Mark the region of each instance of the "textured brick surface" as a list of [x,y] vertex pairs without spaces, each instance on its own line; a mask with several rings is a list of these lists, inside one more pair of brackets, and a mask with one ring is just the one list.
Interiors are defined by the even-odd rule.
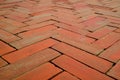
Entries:
[[120,40],[120,0],[0,0],[0,80],[120,80]]
[[0,42],[0,55],[3,55],[10,52],[14,51],[15,49],[5,43],[1,41]]

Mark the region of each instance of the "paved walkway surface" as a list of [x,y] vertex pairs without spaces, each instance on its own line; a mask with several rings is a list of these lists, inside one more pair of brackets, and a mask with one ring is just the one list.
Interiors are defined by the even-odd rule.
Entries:
[[120,80],[120,0],[0,0],[0,80]]

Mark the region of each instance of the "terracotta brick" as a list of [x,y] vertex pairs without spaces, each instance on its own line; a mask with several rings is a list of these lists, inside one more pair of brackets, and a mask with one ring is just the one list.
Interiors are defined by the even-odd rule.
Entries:
[[79,79],[72,75],[67,72],[62,72],[62,73],[58,75],[54,78],[51,80],[79,80]]
[[29,25],[31,25],[39,23],[50,20],[54,17],[52,16],[44,16],[46,17],[42,17],[38,19],[34,19],[30,21],[26,22],[25,23]]
[[109,23],[109,21],[108,21],[104,18],[100,17],[97,17],[93,18],[84,22],[84,24],[88,27],[84,28],[90,31],[94,31],[102,27],[103,27]]
[[116,30],[114,31],[120,33],[120,29],[118,29]]
[[26,25],[25,24],[20,22],[18,22],[14,20],[6,18],[5,18],[0,21],[7,23],[5,24],[13,25],[17,27],[21,27]]
[[17,4],[18,6],[26,8],[32,10],[34,6],[33,7],[34,3],[32,3],[29,1],[25,1]]
[[12,11],[8,10],[1,10],[0,13],[0,15],[4,15],[9,14],[7,13]]
[[87,44],[89,43],[78,42],[68,39],[67,38],[60,35],[56,35],[52,36],[52,37],[64,42],[79,48],[86,51],[96,55],[100,53],[102,50],[103,52],[103,48],[100,47],[95,45]]
[[[109,62],[103,59],[97,57],[91,54],[81,50],[75,48],[64,43],[58,43],[60,44],[56,44],[56,45],[52,47],[55,49],[63,53],[64,54],[74,58],[75,59],[76,59],[81,62],[90,66],[102,72],[104,72],[104,73],[112,67],[112,63]],[[98,63],[100,64],[97,64]]]
[[120,41],[117,42],[109,48],[99,55],[99,56],[109,60],[113,62],[117,62],[120,58]]
[[91,43],[95,41],[94,39],[81,35],[70,31],[62,29],[59,29],[56,31],[57,33],[58,34],[65,37],[70,38],[68,39],[74,40],[80,42],[78,41],[89,43]]
[[86,21],[84,22],[88,24],[85,24],[89,26],[99,21],[105,20],[105,18],[99,17],[95,17],[96,18],[94,18]]
[[73,5],[76,9],[80,9],[84,7],[85,8],[88,6],[84,3],[81,3],[79,2]]
[[39,35],[49,31],[51,30],[51,31],[56,29],[58,28],[53,25],[49,25],[47,26],[36,29],[30,30],[26,32],[19,34],[18,36],[22,37],[22,38],[34,36],[39,36]]
[[89,34],[89,32],[85,30],[80,29],[84,27],[84,26],[80,24],[77,25],[79,26],[72,26],[62,23],[57,23],[54,25],[61,27],[61,28],[69,30],[80,34],[85,35]]
[[120,78],[119,73],[120,75],[120,61],[118,62],[117,62],[115,66],[108,72],[108,75],[112,76],[113,77],[114,77],[119,80]]
[[8,15],[5,16],[8,18],[15,20],[19,22],[23,22],[29,20],[26,18],[28,17],[19,13],[12,13]]
[[107,27],[104,27],[95,31],[95,32],[88,34],[88,36],[98,39],[99,39],[103,37],[109,33],[116,29],[116,28],[105,26]]
[[120,40],[120,34],[118,33],[113,32],[100,39],[95,42],[94,44],[99,46],[103,48],[107,48],[114,44],[116,41]]
[[1,58],[0,59],[0,68],[8,64],[8,63]]
[[[19,77],[14,80],[28,80],[26,79],[33,80],[42,79],[43,80],[47,80],[51,77],[60,72],[61,70],[53,65],[54,64],[48,63],[46,63],[34,69],[33,70],[26,73],[25,73]],[[30,76],[31,76],[31,77],[30,78]]]
[[15,50],[15,49],[4,43],[5,42],[0,41],[0,55],[3,55],[9,52],[11,52]]
[[23,39],[12,42],[9,44],[11,45],[18,49],[20,49],[35,43],[36,42],[40,42],[38,41],[44,40],[49,38],[53,35],[54,31],[48,31],[48,32],[41,34],[38,35],[40,36],[34,36],[23,38]]
[[58,58],[54,60],[53,59],[53,63],[54,63],[64,69],[72,74],[73,74],[81,79],[86,80],[104,80],[102,79],[107,80],[115,80],[111,78],[93,69],[89,68],[89,67],[82,64],[74,60],[73,59],[66,56],[62,56]]
[[2,25],[1,29],[5,30],[14,34],[14,31],[20,27],[27,26],[25,24],[21,24],[17,23],[15,24],[11,22],[7,23],[7,21],[1,21],[0,24],[1,27]]
[[24,58],[33,54],[39,51],[49,47],[57,43],[58,42],[52,39],[46,39],[48,40],[41,41],[32,45],[29,46],[21,49],[19,50],[6,55],[2,56],[4,59],[11,63],[13,63]]
[[1,74],[0,79],[5,80],[9,80],[19,76],[26,72],[30,71],[30,70],[35,68],[39,66],[44,63],[45,63],[50,60],[55,58],[56,57],[60,55],[59,53],[53,50],[49,49],[44,49],[46,50],[43,50],[24,59],[15,63],[9,65],[5,67],[0,68],[0,76]]
[[[87,15],[85,16],[81,16],[81,18],[79,18],[83,21],[84,21],[97,17],[97,15],[92,13],[92,14]],[[84,15],[84,12],[83,13]]]
[[[55,20],[62,23],[69,25],[70,28],[71,26],[71,30],[73,29],[77,29],[80,28],[78,29],[82,29],[84,26],[81,22],[81,24],[77,23],[74,19],[70,20],[72,19],[59,18],[54,17],[53,20]],[[73,28],[75,27],[79,27],[77,28]],[[81,33],[84,31],[82,30],[81,30],[82,32]],[[64,27],[64,26],[63,25],[63,27]],[[86,30],[86,32],[87,32],[87,31]]]
[[1,29],[0,30],[0,39],[4,40],[4,41],[9,43],[13,41],[19,40],[20,38],[8,32]]
[[120,20],[119,17],[110,16],[106,15],[103,16],[107,18],[108,18],[109,21],[113,23],[119,24]]
[[19,29],[14,30],[14,34],[19,33],[25,31],[32,30],[38,28],[40,28],[44,26],[51,25],[55,23],[54,21],[45,21],[47,22],[43,22],[41,23],[28,26],[17,28]]
[[54,12],[51,7],[51,9],[48,8],[48,10],[38,11],[40,12],[34,12],[30,14],[33,16],[37,16],[43,14],[50,13],[54,13]]
[[14,6],[16,4],[9,4],[5,5],[1,5],[0,7],[1,9],[6,8],[10,8]]

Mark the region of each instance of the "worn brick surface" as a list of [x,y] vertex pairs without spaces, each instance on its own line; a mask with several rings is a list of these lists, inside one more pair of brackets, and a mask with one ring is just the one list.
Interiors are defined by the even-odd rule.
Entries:
[[0,0],[0,80],[120,80],[120,40],[120,0]]

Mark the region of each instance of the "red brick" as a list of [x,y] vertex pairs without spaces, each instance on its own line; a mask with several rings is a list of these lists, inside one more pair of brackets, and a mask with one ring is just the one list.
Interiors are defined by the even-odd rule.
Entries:
[[[81,62],[90,66],[102,72],[106,72],[108,69],[112,67],[112,63],[109,62],[101,58],[99,58],[91,54],[81,50],[75,48],[64,43],[58,43],[60,44],[56,44],[56,45],[52,47],[59,51],[66,55],[67,55],[74,58],[75,59],[76,59]],[[100,64],[97,64],[98,63]]]
[[62,73],[58,75],[54,78],[51,80],[79,80],[79,79],[72,75],[66,72],[62,72]]
[[[14,80],[27,80],[27,79],[31,80],[35,80],[39,79],[43,80],[47,80],[51,77],[60,72],[61,70],[50,63],[46,63],[38,67],[33,70],[26,73],[25,73],[19,77]],[[31,76],[31,77],[30,78],[30,76]]]
[[79,41],[89,43],[96,41],[95,40],[91,38],[78,34],[67,30],[62,29],[58,29],[56,32],[60,35],[61,35],[68,38],[72,40],[78,41],[79,43]]
[[89,68],[89,67],[82,64],[66,56],[62,56],[52,61],[54,63],[64,69],[72,74],[73,74],[81,79],[86,80],[115,80],[107,76],[106,75],[99,72],[93,69]]
[[79,24],[76,26],[72,26],[62,23],[57,23],[54,25],[61,27],[61,28],[69,30],[80,34],[85,35],[89,34],[89,32],[85,30],[82,30],[82,29],[84,26],[80,24]]
[[47,26],[36,29],[30,30],[26,32],[19,34],[18,36],[22,37],[22,38],[34,36],[39,36],[39,35],[47,32],[51,30],[51,31],[56,29],[58,28],[53,25],[49,25]]
[[116,30],[114,31],[120,33],[120,29],[118,29]]
[[28,16],[19,12],[20,13],[16,12],[12,12],[14,13],[10,13],[9,15],[6,15],[6,17],[17,21],[20,22],[27,21],[28,19],[27,18]]
[[11,63],[13,63],[24,58],[33,54],[39,51],[49,47],[57,43],[58,42],[52,39],[48,39],[43,41],[42,41],[29,46],[21,49],[19,50],[6,55],[2,56],[4,59]]
[[0,9],[6,8],[10,8],[14,6],[16,4],[9,4],[5,5],[2,5],[1,4]]
[[99,47],[100,46],[92,45],[87,43],[81,42],[77,42],[66,38],[66,37],[59,35],[56,35],[52,36],[52,37],[64,42],[79,48],[81,49],[89,52],[96,55],[100,53],[102,50],[103,52],[103,48]]
[[0,68],[3,66],[7,65],[7,62],[5,61],[1,58],[0,59]]
[[120,34],[118,33],[113,32],[100,39],[95,42],[94,44],[99,46],[103,48],[107,48],[114,44],[116,41],[120,40]]
[[44,26],[50,25],[56,23],[53,21],[46,21],[41,23],[28,26],[17,28],[19,29],[14,30],[14,34],[25,31],[32,30],[38,28],[40,28]]
[[43,50],[24,59],[17,62],[4,67],[0,68],[0,76],[1,74],[0,79],[3,80],[10,80],[14,78],[19,76],[20,75],[21,75],[26,72],[30,71],[30,70],[35,68],[39,66],[44,63],[48,62],[49,60],[53,59],[61,54],[59,54],[59,53],[51,49],[47,49]]
[[117,62],[120,58],[120,41],[118,42],[117,42],[109,48],[100,54],[99,56],[109,60],[113,62]]
[[25,26],[25,24],[20,22],[18,22],[14,20],[6,18],[5,18],[0,21],[7,23],[5,24],[13,25],[17,27],[21,27]]
[[44,16],[46,17],[42,17],[38,19],[34,19],[30,21],[26,22],[25,23],[29,25],[31,25],[39,23],[50,20],[54,17],[52,16]]
[[35,12],[31,13],[32,16],[36,16],[48,13],[53,14],[51,13],[55,13],[54,12],[51,7],[50,10],[48,6],[48,10],[46,10]]
[[[69,30],[76,29],[78,31],[79,30],[83,31],[81,33],[83,33],[84,32],[85,33],[85,31],[84,30],[81,30],[84,26],[82,23],[77,23],[76,21],[74,21],[74,19],[71,20],[71,19],[65,19],[65,18],[53,18],[53,20],[55,20],[64,24],[66,24],[70,26],[66,26],[66,25],[65,26],[63,26],[63,29],[65,27],[66,28],[66,27],[70,27],[71,29]],[[60,24],[62,28],[62,25]],[[88,32],[86,31],[86,32]],[[67,28],[68,29],[68,28]],[[79,33],[80,33],[80,32]]]
[[93,18],[84,22],[84,23],[86,26],[85,30],[86,29],[92,31],[94,31],[106,25],[108,22],[109,21],[105,20],[105,18],[100,17],[96,17],[94,18]]
[[34,3],[32,3],[29,1],[25,1],[17,4],[18,6],[26,8],[32,10],[34,6]]
[[109,21],[113,23],[120,24],[120,18],[118,17],[111,16],[105,15],[103,16],[107,18],[108,18]]
[[74,9],[79,9],[88,7],[85,3],[81,3],[79,2],[75,4],[72,5],[76,8]]
[[[8,14],[8,11],[10,13],[12,11],[8,10],[1,10],[0,13],[0,15],[4,15]],[[0,16],[0,18],[1,18],[1,17]]]
[[108,72],[108,76],[109,75],[117,79],[118,80],[120,79],[120,61],[118,62],[117,62],[115,66]]
[[[97,17],[97,15],[92,13],[91,12],[93,11],[90,12],[91,14],[85,16],[81,16],[80,20],[81,19],[83,21],[84,21]],[[83,13],[84,15],[84,12]],[[86,13],[87,13],[87,12],[86,11]]]
[[14,31],[20,27],[26,26],[26,25],[22,23],[16,22],[10,20],[10,23],[8,20],[8,22],[5,20],[4,20],[0,22],[0,26],[2,26],[1,29],[5,30],[14,34]]
[[4,43],[5,42],[0,41],[0,55],[2,55],[15,50],[15,49]]
[[78,17],[73,14],[75,13],[67,13],[69,12],[60,13],[60,11],[55,12],[54,15],[58,18],[60,18],[69,17],[67,18],[68,20],[71,19],[69,20],[76,19],[72,22],[75,22],[77,18]]
[[21,39],[22,40],[18,40],[10,43],[10,45],[14,46],[15,48],[20,49],[35,43],[36,42],[40,42],[38,41],[44,40],[49,38],[53,35],[54,31],[49,31],[42,34],[39,34],[39,36],[33,36]]
[[52,16],[52,14],[50,13],[42,13],[42,14],[31,17],[29,18],[32,20],[38,20],[36,19],[40,20],[38,19],[43,18],[47,17],[45,18]]
[[107,27],[104,27],[95,31],[95,32],[88,34],[88,36],[98,39],[101,39],[99,38],[103,37],[109,33],[116,29],[116,28],[105,26]]
[[8,32],[1,29],[0,30],[0,39],[4,40],[4,41],[9,43],[10,42],[15,41],[20,39],[20,38]]

